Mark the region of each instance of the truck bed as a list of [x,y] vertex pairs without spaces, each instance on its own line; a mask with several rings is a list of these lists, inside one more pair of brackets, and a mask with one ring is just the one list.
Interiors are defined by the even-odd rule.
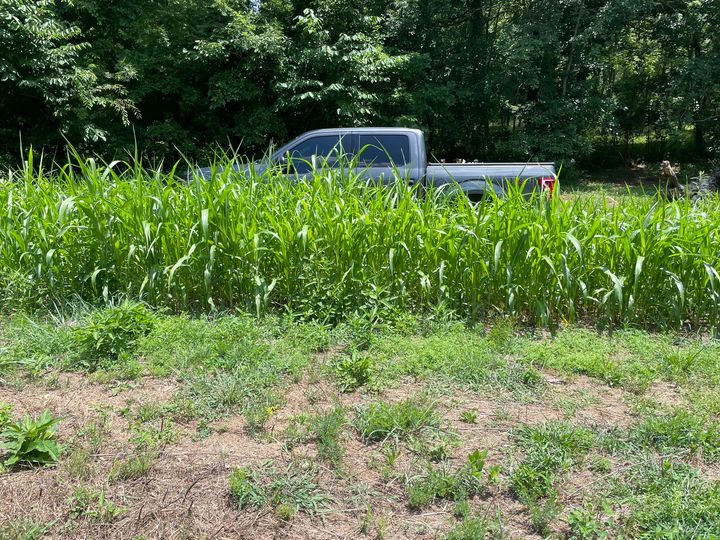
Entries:
[[470,195],[480,195],[490,190],[498,194],[506,191],[506,185],[510,182],[514,182],[517,178],[521,182],[527,179],[532,179],[525,184],[525,191],[532,191],[538,184],[533,180],[542,178],[555,177],[554,163],[544,162],[524,163],[518,162],[516,163],[430,163],[427,167],[426,181],[436,187],[448,184],[457,183],[463,191]]

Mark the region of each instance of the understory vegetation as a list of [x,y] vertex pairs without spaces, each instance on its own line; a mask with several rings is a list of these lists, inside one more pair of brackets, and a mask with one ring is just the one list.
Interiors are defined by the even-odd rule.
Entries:
[[[0,538],[40,538],[47,533],[79,538],[117,536],[150,537],[171,522],[193,537],[209,536],[220,527],[248,531],[282,529],[317,539],[346,534],[372,538],[401,538],[430,533],[435,538],[711,538],[720,533],[720,482],[720,412],[718,396],[720,344],[705,337],[618,328],[612,335],[575,326],[561,326],[552,336],[517,325],[505,317],[477,325],[449,316],[418,317],[407,314],[390,322],[348,320],[335,325],[271,315],[260,318],[250,314],[174,315],[126,301],[102,309],[80,304],[51,318],[19,312],[0,319],[0,483],[5,503],[0,518]],[[116,336],[131,336],[116,347],[108,346]]]

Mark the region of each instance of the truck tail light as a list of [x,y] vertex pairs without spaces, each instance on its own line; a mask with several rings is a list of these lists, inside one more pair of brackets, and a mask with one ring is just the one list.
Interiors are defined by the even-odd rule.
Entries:
[[554,191],[556,182],[556,177],[542,177],[538,179],[538,185],[544,190],[548,191],[551,198]]

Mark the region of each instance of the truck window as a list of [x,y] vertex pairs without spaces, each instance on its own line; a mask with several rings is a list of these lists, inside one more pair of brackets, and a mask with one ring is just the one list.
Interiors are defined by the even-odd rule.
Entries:
[[311,165],[313,156],[317,156],[318,163],[322,166],[327,159],[327,165],[331,167],[337,167],[341,156],[343,155],[342,137],[338,135],[324,135],[310,138],[300,143],[288,151],[295,172],[300,174],[309,172],[313,169]]
[[391,134],[385,135],[366,135],[360,134],[358,148],[358,161],[360,165],[385,166],[390,166],[391,163],[397,166],[405,165],[410,162],[410,145],[408,136]]

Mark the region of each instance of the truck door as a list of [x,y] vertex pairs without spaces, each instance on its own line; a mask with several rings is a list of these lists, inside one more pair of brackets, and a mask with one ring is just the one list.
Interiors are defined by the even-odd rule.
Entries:
[[360,132],[357,136],[357,164],[355,171],[362,179],[379,181],[387,185],[399,179],[403,179],[412,182],[412,160],[409,135],[396,133],[380,134],[364,133]]
[[336,134],[332,135],[319,135],[311,136],[299,142],[280,157],[282,166],[287,168],[289,178],[298,179],[312,176],[313,170],[325,167],[336,168],[349,161],[348,152],[350,148],[351,136],[347,134]]

